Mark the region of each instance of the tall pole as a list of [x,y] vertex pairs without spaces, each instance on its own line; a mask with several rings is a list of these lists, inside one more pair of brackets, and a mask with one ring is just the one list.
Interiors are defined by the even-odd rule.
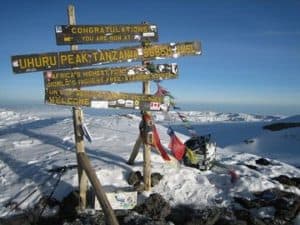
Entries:
[[[153,140],[152,133],[147,129],[144,140],[143,147],[143,161],[144,159],[143,167],[144,187],[145,191],[150,191],[151,187],[151,145]],[[150,81],[147,81],[143,82],[143,94],[146,95],[150,94]],[[147,123],[151,121],[145,121],[145,117],[143,114],[143,122],[145,126],[150,127]],[[151,43],[149,42],[142,42],[143,47],[145,47]],[[146,61],[143,61],[142,63],[144,67],[145,66],[150,62]],[[151,113],[146,111],[142,113],[145,114],[149,114],[150,118],[152,119]]]
[[[144,185],[144,190],[146,191],[150,191],[151,187],[151,146],[153,139],[153,133],[149,131],[148,127],[149,129],[151,127],[145,119],[146,117],[145,115],[148,114],[147,117],[149,117],[152,119],[151,113],[146,111],[142,111],[142,122],[143,126],[147,127],[146,132],[144,131],[142,135],[141,132],[136,141],[133,149],[129,159],[127,163],[132,166],[136,157],[138,153],[141,146],[142,144],[143,146],[143,165]],[[146,95],[150,94],[150,81],[144,81],[143,84],[143,94]],[[142,47],[146,47],[150,45],[152,43],[149,41],[142,41]],[[143,59],[142,64],[144,66],[148,66],[146,65],[150,62]]]
[[[88,187],[88,180],[87,176],[85,172],[82,168],[78,160],[78,155],[79,153],[83,153],[85,152],[84,143],[84,137],[82,128],[83,122],[83,112],[81,108],[79,107],[73,107],[72,109],[73,115],[73,119],[74,131],[76,147],[76,154],[78,166],[78,171],[79,193],[79,205],[80,209],[85,209],[87,204],[86,199],[86,195]],[[76,25],[75,8],[73,5],[69,5],[68,8],[68,19],[69,25]],[[70,50],[73,51],[79,50],[77,45],[70,45]]]
[[[82,126],[83,128],[83,110],[79,107],[73,107],[73,121],[75,138],[76,146],[76,154],[78,166],[79,193],[80,195],[79,203],[80,209],[85,209],[87,202],[86,195],[88,187],[88,177],[92,185],[95,190],[96,195],[106,217],[106,220],[109,225],[119,225],[118,221],[110,204],[107,198],[104,190],[92,167],[90,162],[85,152],[84,143],[84,136]],[[75,16],[75,9],[73,5],[68,5],[68,11],[69,25],[76,25]],[[72,52],[78,50],[78,45],[71,45],[70,47]]]

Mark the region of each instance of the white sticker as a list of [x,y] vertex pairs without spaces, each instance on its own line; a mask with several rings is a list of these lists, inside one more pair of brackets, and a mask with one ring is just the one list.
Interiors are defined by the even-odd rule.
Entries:
[[161,110],[165,112],[168,111],[168,107],[169,108],[167,104],[161,104],[160,107]]
[[179,56],[179,54],[178,53],[174,53],[173,56],[173,58],[178,58]]
[[139,48],[137,49],[138,55],[143,55],[143,49],[142,48]]
[[141,36],[139,35],[135,35],[134,38],[134,40],[141,40]]
[[125,107],[132,108],[133,108],[134,104],[134,101],[132,100],[126,100],[125,103]]
[[115,101],[109,101],[108,104],[110,106],[114,106],[118,103]]
[[52,72],[51,71],[47,71],[46,73],[46,77],[47,81],[51,81],[52,76]]
[[173,74],[176,74],[178,71],[178,67],[176,63],[172,63],[171,66],[172,69],[171,70]]
[[62,33],[62,26],[56,26],[56,33]]
[[135,73],[136,72],[132,69],[129,69],[127,73],[129,75],[134,75]]
[[108,108],[108,101],[91,101],[91,107],[94,108]]
[[160,110],[160,103],[158,102],[151,102],[150,105],[150,110]]
[[157,30],[157,26],[155,25],[151,25],[150,28],[152,31],[156,31]]
[[161,73],[165,68],[165,65],[161,64],[159,66],[158,64],[158,69]]
[[125,104],[125,100],[123,99],[119,99],[118,98],[117,103],[123,105]]
[[154,37],[155,35],[155,33],[153,32],[145,32],[144,34],[143,32],[143,37]]
[[19,67],[19,64],[17,60],[13,61],[13,67]]

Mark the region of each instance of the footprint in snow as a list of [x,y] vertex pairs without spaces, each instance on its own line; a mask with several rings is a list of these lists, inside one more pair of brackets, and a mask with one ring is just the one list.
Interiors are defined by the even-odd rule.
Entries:
[[13,146],[16,148],[23,148],[30,147],[36,145],[41,144],[41,142],[37,140],[33,139],[24,139],[26,140],[22,140],[13,142]]

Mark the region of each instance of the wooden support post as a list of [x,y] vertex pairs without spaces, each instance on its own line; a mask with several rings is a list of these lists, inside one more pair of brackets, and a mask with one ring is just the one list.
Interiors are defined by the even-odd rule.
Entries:
[[[144,187],[145,191],[150,191],[151,187],[151,146],[149,140],[149,136],[152,141],[152,133],[145,133],[143,138],[141,137],[141,133],[137,139],[132,152],[128,161],[128,165],[133,165],[136,157],[138,153],[140,147],[143,141],[143,161],[144,159],[143,167]],[[146,81],[144,82],[143,83],[143,94],[150,94],[150,81]],[[142,46],[145,47],[145,46],[150,44],[150,42],[142,42]],[[149,61],[144,61],[143,60],[142,65],[146,66],[148,62]],[[151,112],[141,112],[143,113],[141,114],[146,113],[150,114],[152,120]],[[146,124],[146,121],[142,121],[142,123]]]
[[102,186],[93,169],[87,156],[84,152],[80,152],[82,153],[78,153],[78,157],[79,163],[86,172],[89,179],[91,183],[94,188],[96,196],[99,202],[106,217],[107,223],[110,225],[117,225],[119,224],[117,219],[111,206],[106,196],[106,194],[102,187]]
[[85,152],[84,145],[84,140],[82,127],[83,115],[82,110],[78,107],[73,107],[73,121],[75,138],[76,148],[76,152],[78,167],[78,174],[79,194],[80,198],[79,199],[79,206],[81,210],[86,208],[87,203],[86,200],[86,195],[88,188],[88,180],[85,172],[82,168],[81,165],[78,160],[78,155],[79,153],[83,153]]
[[[78,161],[78,154],[84,152],[85,152],[84,145],[84,141],[82,128],[83,118],[83,113],[81,108],[77,107],[73,107],[73,119],[74,131],[76,146],[77,159],[78,167],[78,172],[79,194],[79,205],[80,209],[85,209],[87,204],[86,200],[86,195],[88,188],[88,180],[85,172],[81,167],[80,163]],[[69,4],[68,9],[68,21],[70,25],[76,25],[75,10],[74,6]],[[76,45],[71,45],[69,50],[78,50],[78,46]]]
[[143,144],[143,161],[144,159],[143,166],[143,170],[144,186],[144,190],[146,191],[150,191],[151,189],[151,145],[148,143],[152,143],[153,139],[152,134],[152,132],[148,132],[150,133],[146,133],[146,139],[144,143]]
[[[144,190],[146,191],[150,191],[151,189],[151,145],[149,145],[150,142],[151,144],[153,140],[152,135],[151,137],[149,136],[153,133],[146,133],[146,139],[144,140],[143,147],[143,161],[144,159],[143,168],[144,186]],[[150,81],[145,81],[147,82],[143,82],[143,94],[150,94]],[[142,63],[145,67],[146,66],[148,62],[147,61],[143,61]],[[152,116],[150,112],[145,112],[143,113],[148,113],[151,117],[152,120]],[[149,43],[145,43],[144,41],[143,46],[144,46],[147,44],[151,44]],[[143,122],[146,123],[146,121]],[[150,140],[149,139],[151,139],[151,143]]]
[[133,165],[134,163],[134,161],[139,151],[139,149],[142,143],[142,138],[139,136],[134,146],[133,150],[127,163],[130,165]]

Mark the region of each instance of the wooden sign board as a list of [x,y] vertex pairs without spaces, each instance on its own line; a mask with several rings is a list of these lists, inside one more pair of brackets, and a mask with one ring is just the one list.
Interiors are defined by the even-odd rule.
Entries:
[[65,105],[76,106],[85,106],[95,108],[124,108],[131,109],[148,110],[152,110],[156,111],[160,110],[160,105],[163,104],[164,98],[159,96],[138,94],[128,93],[122,93],[106,91],[75,90],[65,89],[55,90],[57,89],[46,89],[45,94],[45,102],[49,104]]
[[140,81],[160,80],[167,79],[174,79],[178,77],[177,64],[159,64],[157,65],[151,64],[148,66],[116,67],[112,68],[101,68],[69,70],[51,71],[44,72],[45,87],[50,89],[69,88],[78,88],[87,86],[102,85],[116,83],[122,83]]
[[184,42],[180,43],[173,43],[153,45],[148,47],[144,47],[139,46],[133,47],[128,47],[116,49],[94,50],[88,50],[70,51],[53,53],[21,55],[12,56],[11,60],[14,73],[22,73],[38,71],[43,71],[70,68],[80,67],[103,64],[123,62],[128,62],[142,60],[150,60],[166,58],[176,58],[181,56],[196,55],[201,54],[201,47],[200,42]]
[[147,40],[153,42],[158,41],[158,37],[157,26],[152,24],[145,24],[129,25],[123,24],[125,25],[57,25],[55,28],[56,37],[56,41],[57,45],[66,45],[89,44],[99,43],[122,42],[136,42],[143,41]]

